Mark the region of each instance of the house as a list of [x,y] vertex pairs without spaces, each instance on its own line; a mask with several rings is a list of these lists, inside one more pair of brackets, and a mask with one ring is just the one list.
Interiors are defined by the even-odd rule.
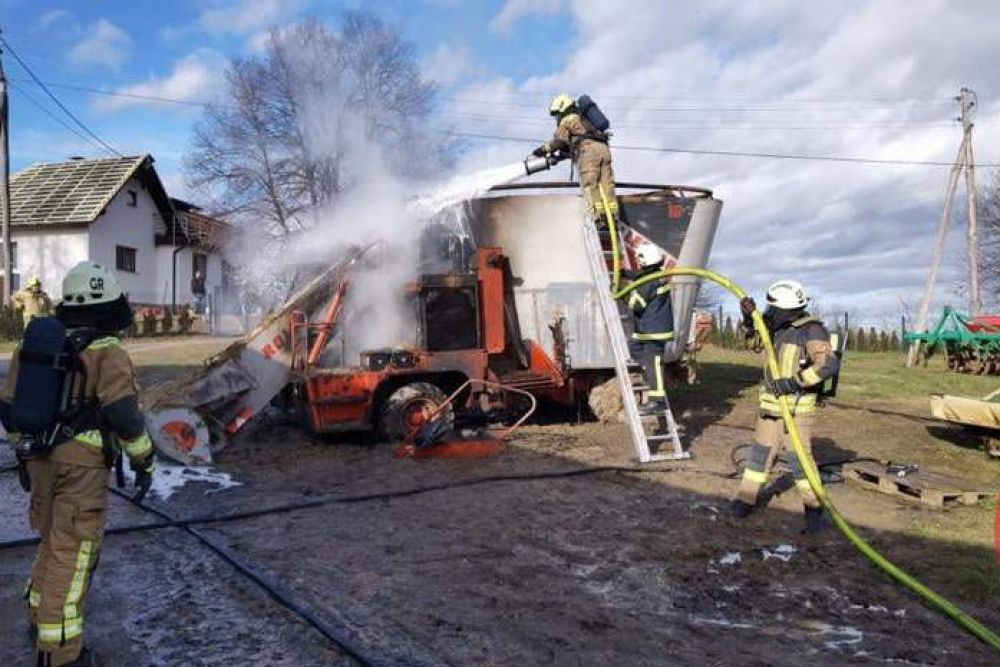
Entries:
[[229,226],[200,212],[196,206],[168,196],[149,155],[104,159],[75,159],[59,163],[32,165],[11,177],[11,237],[15,291],[31,276],[38,276],[49,293],[58,296],[63,275],[78,262],[89,259],[114,269],[134,305],[178,305],[192,302],[191,281],[196,269],[206,278],[206,291],[210,296],[223,285],[223,264],[220,252]]

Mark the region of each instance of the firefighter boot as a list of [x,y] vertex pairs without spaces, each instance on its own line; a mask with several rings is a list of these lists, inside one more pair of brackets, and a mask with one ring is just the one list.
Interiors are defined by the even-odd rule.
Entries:
[[[77,658],[68,663],[64,663],[63,667],[99,667],[100,664],[95,654],[84,646]],[[50,667],[53,665],[52,660],[52,654],[39,652],[37,658],[36,667]]]
[[804,518],[805,524],[802,533],[808,535],[817,534],[825,530],[828,526],[825,516],[825,512],[822,507],[806,507],[804,513]]
[[755,510],[756,506],[755,504],[751,504],[738,499],[731,500],[730,509],[731,516],[738,519],[743,519],[750,515]]

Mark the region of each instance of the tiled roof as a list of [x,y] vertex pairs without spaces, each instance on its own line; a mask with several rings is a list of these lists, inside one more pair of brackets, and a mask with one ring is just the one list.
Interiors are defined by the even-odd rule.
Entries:
[[144,155],[117,158],[74,160],[58,163],[32,165],[11,177],[11,225],[34,225],[80,223],[90,223],[96,218],[118,192],[150,156]]

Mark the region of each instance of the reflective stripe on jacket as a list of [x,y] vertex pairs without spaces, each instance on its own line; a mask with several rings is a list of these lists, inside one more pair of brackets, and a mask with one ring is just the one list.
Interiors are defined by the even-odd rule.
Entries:
[[[818,397],[823,381],[836,374],[839,369],[839,363],[829,341],[829,333],[817,318],[806,315],[772,334],[779,370],[778,378],[772,378],[769,367],[765,366],[765,379],[794,378],[801,388],[797,394],[786,396],[793,415],[803,415],[815,412]],[[762,384],[759,396],[759,408],[765,415],[781,416],[780,404],[777,397],[767,390],[766,384]]]
[[[641,341],[666,341],[674,339],[674,327],[670,286],[664,279],[649,282],[628,293],[627,303],[633,314],[634,326],[633,339]],[[634,281],[659,270],[660,266],[653,266],[638,272],[623,271],[623,276],[630,281]]]

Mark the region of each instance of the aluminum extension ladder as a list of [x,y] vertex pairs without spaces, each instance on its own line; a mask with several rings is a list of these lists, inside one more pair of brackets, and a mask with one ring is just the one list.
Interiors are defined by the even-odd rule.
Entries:
[[[642,463],[690,458],[690,454],[684,450],[679,435],[677,425],[668,400],[663,397],[664,410],[644,416],[639,413],[639,401],[648,386],[633,384],[630,369],[639,366],[630,356],[624,322],[631,322],[631,314],[622,302],[614,298],[611,289],[611,276],[607,265],[613,257],[613,252],[605,249],[596,226],[588,218],[582,226],[589,267],[601,313],[610,340],[615,363],[615,368],[623,402],[625,420],[629,428],[638,461]],[[627,260],[627,254],[624,250],[624,235],[619,222],[617,226],[618,246]],[[661,447],[669,443],[670,447]]]

